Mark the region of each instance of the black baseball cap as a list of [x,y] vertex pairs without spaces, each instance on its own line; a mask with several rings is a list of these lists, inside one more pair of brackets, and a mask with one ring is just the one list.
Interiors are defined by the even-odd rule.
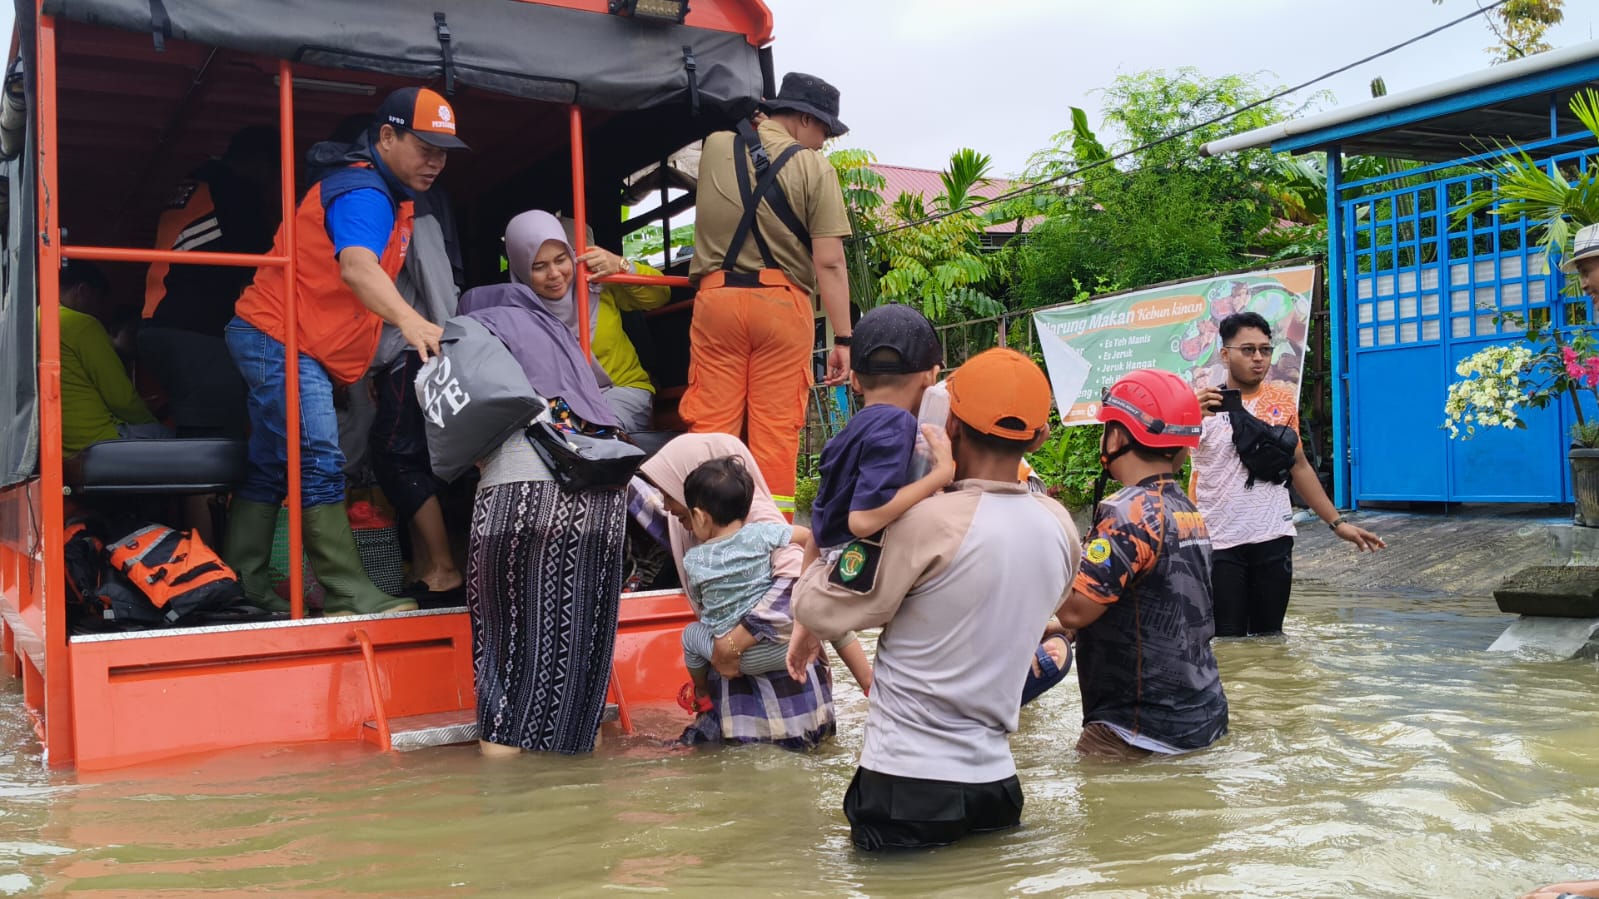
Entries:
[[[851,367],[854,372],[862,374],[896,374],[928,371],[942,363],[942,347],[932,323],[919,311],[909,305],[891,304],[875,308],[864,314],[854,328],[850,345]],[[897,353],[897,359],[871,359],[875,352],[886,349]]]
[[385,124],[412,132],[421,140],[435,147],[447,149],[470,149],[456,134],[456,118],[451,104],[440,94],[427,88],[407,87],[392,92],[383,102],[376,113],[376,125],[380,127]]

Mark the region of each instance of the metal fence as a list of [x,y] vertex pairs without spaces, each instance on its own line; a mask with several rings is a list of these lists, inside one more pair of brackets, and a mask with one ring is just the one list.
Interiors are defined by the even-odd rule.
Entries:
[[[1331,384],[1330,355],[1327,350],[1328,318],[1325,292],[1319,284],[1313,293],[1311,333],[1307,343],[1307,357],[1302,379],[1301,403],[1303,428],[1308,435],[1306,447],[1314,462],[1319,463],[1330,450],[1332,421],[1329,401]],[[942,344],[945,373],[953,370],[972,356],[994,347],[1009,347],[1036,357],[1039,343],[1032,315],[1057,306],[1011,311],[998,316],[934,326]],[[838,432],[859,407],[859,399],[845,386],[825,387],[819,381],[813,389],[801,446],[800,475],[805,478],[815,474],[816,457],[827,440]],[[817,352],[815,369],[818,374],[825,370],[825,352]]]

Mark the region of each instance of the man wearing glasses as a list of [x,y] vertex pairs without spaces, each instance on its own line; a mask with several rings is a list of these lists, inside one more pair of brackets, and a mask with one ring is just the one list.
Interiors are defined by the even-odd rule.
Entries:
[[[1212,584],[1217,636],[1254,636],[1280,633],[1291,592],[1293,539],[1296,533],[1287,485],[1251,480],[1233,442],[1231,413],[1222,412],[1223,393],[1218,386],[1205,385],[1195,390],[1205,417],[1199,448],[1194,453],[1190,493],[1205,518],[1213,543]],[[1239,391],[1244,409],[1268,425],[1283,425],[1298,432],[1297,392],[1291,384],[1266,380],[1272,363],[1273,347],[1270,325],[1256,312],[1238,312],[1225,317],[1219,325],[1227,388]],[[1317,516],[1340,537],[1365,552],[1386,547],[1381,538],[1345,520],[1326,494],[1301,445],[1296,448],[1290,483]]]

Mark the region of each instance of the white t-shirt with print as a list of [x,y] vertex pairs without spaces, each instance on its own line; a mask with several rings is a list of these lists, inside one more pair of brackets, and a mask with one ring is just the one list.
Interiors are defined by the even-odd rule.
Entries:
[[[1195,496],[1197,506],[1205,517],[1213,548],[1219,550],[1295,535],[1288,486],[1258,481],[1251,487],[1246,487],[1248,474],[1232,442],[1232,429],[1229,413],[1220,412],[1205,418],[1199,448],[1192,454],[1197,480]],[[1244,407],[1267,425],[1286,425],[1298,431],[1297,396],[1293,385],[1269,382]]]

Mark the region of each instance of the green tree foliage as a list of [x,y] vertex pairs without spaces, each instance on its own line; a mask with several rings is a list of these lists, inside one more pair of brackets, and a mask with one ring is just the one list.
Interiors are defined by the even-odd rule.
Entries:
[[[622,255],[637,260],[658,261],[665,248],[662,236],[662,226],[652,223],[624,236]],[[688,224],[673,228],[671,234],[671,244],[674,253],[679,248],[693,245],[695,241],[694,224]]]
[[[1485,16],[1484,21],[1499,43],[1486,49],[1496,63],[1508,61],[1543,52],[1552,48],[1544,39],[1549,29],[1563,21],[1563,0],[1509,0]],[[1433,0],[1436,6],[1444,0]]]
[[[1050,193],[1046,221],[1034,230],[1015,260],[1017,305],[1036,306],[1067,301],[1084,285],[1142,286],[1231,268],[1277,254],[1284,242],[1275,232],[1291,198],[1283,192],[1283,169],[1270,150],[1258,149],[1215,159],[1198,152],[1205,142],[1282,120],[1296,112],[1278,100],[1253,107],[1220,123],[1204,125],[1185,135],[1182,131],[1264,99],[1274,90],[1248,75],[1207,78],[1192,68],[1173,72],[1155,71],[1119,76],[1105,92],[1105,126],[1120,138],[1108,148],[1090,127],[1084,111],[1072,109],[1072,127],[1054,136],[1051,146],[1032,157],[1028,177],[1040,181],[1083,169],[1081,177]],[[1316,197],[1308,190],[1297,196],[1297,210],[1309,220]],[[1129,154],[1113,165],[1105,163],[1113,152]]]
[[[914,304],[935,322],[997,315],[1005,308],[990,292],[994,273],[981,244],[987,218],[967,207],[973,198],[972,190],[988,180],[991,163],[989,156],[964,148],[953,154],[949,165],[941,174],[944,191],[929,202],[919,195],[902,194],[885,210],[880,192],[886,182],[869,167],[874,158],[864,151],[840,151],[829,156],[839,173],[857,236],[849,245],[852,297],[863,309],[887,302]],[[937,219],[925,221],[930,211],[941,213]]]
[[858,237],[845,243],[851,297],[855,304],[865,310],[878,304],[879,263],[874,241],[863,237],[880,229],[882,222],[880,212],[883,202],[881,192],[886,186],[886,178],[870,167],[877,159],[870,151],[859,149],[845,149],[832,152],[828,157],[839,176],[853,232]]

